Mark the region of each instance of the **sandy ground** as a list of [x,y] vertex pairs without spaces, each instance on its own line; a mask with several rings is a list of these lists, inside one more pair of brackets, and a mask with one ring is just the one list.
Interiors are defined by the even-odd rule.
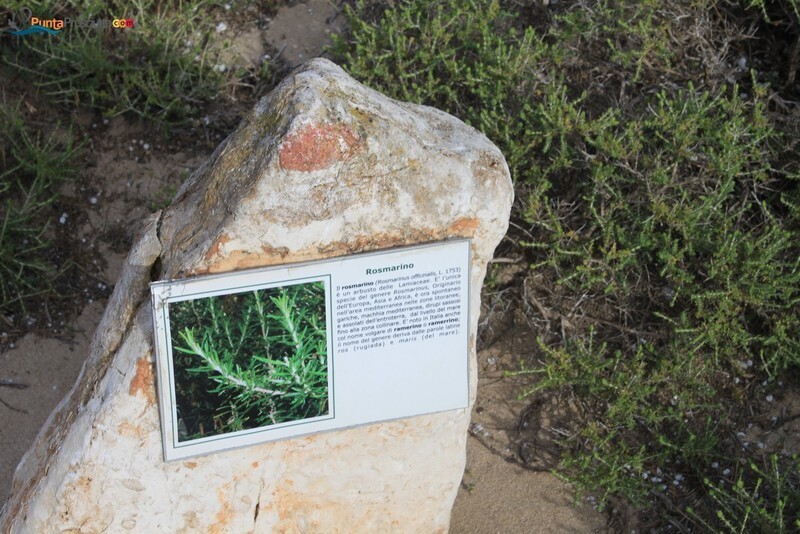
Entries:
[[[549,473],[524,469],[505,459],[512,456],[513,429],[522,406],[515,400],[518,390],[497,371],[498,361],[513,362],[514,343],[479,353],[482,376],[474,415],[473,436],[469,437],[466,473],[453,510],[451,533],[474,533],[594,532],[603,529],[604,518],[586,505],[573,507],[570,489]],[[148,138],[146,128],[115,119],[106,124],[88,125],[104,131],[94,148],[96,164],[86,170],[84,186],[63,192],[79,199],[85,197],[88,217],[79,230],[104,259],[102,283],[110,285],[116,280],[125,252],[114,245],[109,228],[126,235],[135,230],[135,223],[150,211],[150,207],[175,191],[189,171],[197,167],[209,153],[190,153]],[[0,377],[28,385],[27,389],[0,388],[0,502],[7,498],[14,469],[53,409],[70,390],[87,355],[89,343],[106,303],[87,300],[82,314],[73,322],[72,335],[58,340],[29,334],[0,355]],[[311,0],[281,9],[265,33],[248,30],[238,44],[243,53],[258,58],[267,42],[291,66],[320,54],[331,32],[338,30],[344,22],[337,6],[325,0]]]

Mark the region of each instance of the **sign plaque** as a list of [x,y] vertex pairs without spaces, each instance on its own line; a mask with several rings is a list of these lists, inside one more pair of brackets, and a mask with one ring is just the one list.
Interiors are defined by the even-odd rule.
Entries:
[[470,240],[455,240],[331,259],[155,283],[151,284],[155,331],[159,398],[165,460],[169,461],[257,443],[429,413],[464,408],[468,406],[468,363],[470,259]]

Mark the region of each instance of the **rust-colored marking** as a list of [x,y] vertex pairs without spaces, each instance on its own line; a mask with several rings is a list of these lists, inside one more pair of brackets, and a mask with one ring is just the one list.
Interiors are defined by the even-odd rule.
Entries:
[[140,440],[144,438],[145,434],[144,430],[139,426],[134,424],[129,421],[122,421],[117,428],[118,434],[122,436],[131,437]]
[[357,253],[409,245],[421,244],[453,237],[473,237],[480,224],[480,219],[472,217],[460,217],[442,231],[424,228],[414,229],[406,229],[403,234],[385,233],[355,236],[351,241],[335,241],[290,252],[287,247],[262,246],[261,251],[253,252],[237,250],[232,251],[215,262],[209,260],[209,255],[206,256],[206,266],[185,274],[191,276],[232,271],[280,264],[337,257]]
[[186,461],[185,463],[184,461],[184,466],[188,468],[193,470],[194,469],[198,466],[197,462],[193,461]]
[[230,489],[229,483],[218,489],[217,490],[218,500],[222,506],[215,516],[217,523],[211,526],[209,532],[212,534],[221,534],[229,531],[228,526],[233,517],[233,511],[227,494]]
[[251,465],[253,469],[255,469],[259,467],[259,462],[257,461],[253,461]]
[[308,124],[287,136],[279,149],[279,159],[282,169],[308,172],[326,168],[338,161],[345,160],[355,153],[361,145],[359,137],[349,126],[342,124]]
[[466,237],[470,237],[481,223],[477,218],[461,217],[451,224],[448,230],[448,234]]
[[207,261],[211,260],[215,256],[219,254],[220,250],[230,239],[228,235],[222,235],[215,241],[209,249],[204,258]]
[[155,404],[154,376],[153,369],[153,365],[147,357],[143,357],[136,361],[136,373],[131,381],[129,389],[129,394],[133,396],[140,392],[146,397],[148,403]]

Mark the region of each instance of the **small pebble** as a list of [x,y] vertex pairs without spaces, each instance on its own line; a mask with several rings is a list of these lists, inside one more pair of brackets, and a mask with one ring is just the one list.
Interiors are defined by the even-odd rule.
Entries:
[[61,217],[59,219],[59,223],[64,225],[68,217],[68,214],[66,213],[62,213]]
[[97,204],[98,200],[96,196],[93,196],[89,198],[90,205],[91,204]]
[[743,71],[746,70],[747,66],[747,58],[743,56],[741,56],[738,60],[738,68]]
[[771,403],[772,401],[773,403],[774,398],[772,394],[768,394],[765,398],[766,401]]
[[221,33],[227,30],[228,28],[227,24],[224,22],[220,22],[216,27],[216,31],[219,33]]

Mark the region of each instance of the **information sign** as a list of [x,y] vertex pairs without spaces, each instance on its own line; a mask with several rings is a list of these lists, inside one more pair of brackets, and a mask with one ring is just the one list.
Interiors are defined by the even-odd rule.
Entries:
[[469,240],[455,240],[332,259],[178,280],[152,283],[159,395],[165,459],[169,461],[262,442],[468,406]]

